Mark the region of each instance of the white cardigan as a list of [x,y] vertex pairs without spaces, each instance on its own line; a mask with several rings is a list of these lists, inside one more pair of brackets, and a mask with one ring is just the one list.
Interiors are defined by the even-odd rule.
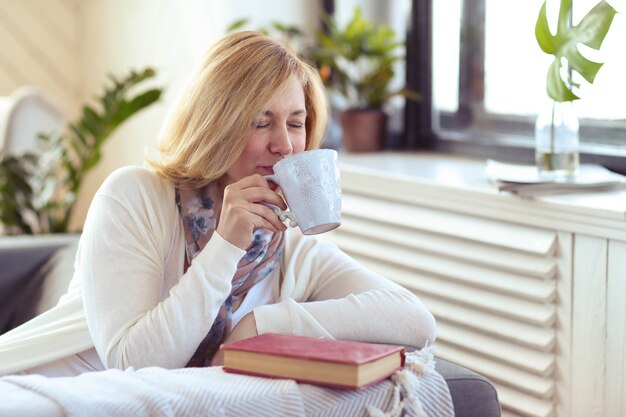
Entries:
[[[109,176],[95,195],[87,216],[76,259],[76,269],[68,291],[54,308],[0,337],[0,375],[24,370],[94,348],[106,368],[118,368],[156,366],[167,368],[183,368],[210,328],[222,303],[230,292],[232,277],[244,252],[223,239],[216,233],[184,274],[184,235],[182,221],[175,205],[174,186],[151,171],[140,167],[126,167],[118,170]],[[331,243],[321,237],[306,237],[294,230],[288,230],[285,237],[285,250],[267,288],[270,294],[256,294],[245,308],[253,309],[259,333],[272,332],[420,346],[435,340],[435,319],[415,295],[387,279],[365,269]]]

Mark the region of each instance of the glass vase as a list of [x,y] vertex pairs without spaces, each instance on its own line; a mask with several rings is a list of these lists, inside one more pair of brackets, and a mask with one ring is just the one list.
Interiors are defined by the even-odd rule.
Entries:
[[551,101],[537,117],[535,127],[535,153],[536,163],[539,173],[548,179],[574,176],[579,168],[579,124],[572,101],[562,102]]

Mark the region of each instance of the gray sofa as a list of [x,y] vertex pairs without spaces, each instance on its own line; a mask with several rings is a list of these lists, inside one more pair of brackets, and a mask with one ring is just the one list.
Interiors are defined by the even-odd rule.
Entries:
[[[30,236],[13,237],[0,237],[0,334],[5,332],[27,320],[36,313],[41,296],[43,283],[46,275],[49,271],[47,267],[49,258],[62,249],[77,243],[78,236],[72,235]],[[447,381],[452,396],[456,417],[497,417],[501,415],[501,411],[496,390],[486,378],[468,369],[438,358],[436,367]]]

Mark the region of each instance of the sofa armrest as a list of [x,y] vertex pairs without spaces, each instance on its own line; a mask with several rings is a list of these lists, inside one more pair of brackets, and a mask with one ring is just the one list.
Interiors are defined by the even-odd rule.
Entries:
[[65,246],[78,240],[78,235],[61,234],[57,235],[11,236],[0,237],[0,334],[20,324],[29,318],[37,301],[40,291],[43,275],[37,273],[53,253]]
[[497,392],[491,382],[483,376],[459,365],[437,358],[436,361],[436,370],[443,376],[447,383],[450,391],[455,411],[455,417],[501,417],[501,409],[498,398]]
[[[492,383],[485,377],[460,365],[435,357],[435,368],[438,373],[442,375],[448,386],[451,396],[455,413],[455,417],[501,417],[501,408],[496,390]],[[407,345],[404,351],[411,352],[418,350],[416,347]]]

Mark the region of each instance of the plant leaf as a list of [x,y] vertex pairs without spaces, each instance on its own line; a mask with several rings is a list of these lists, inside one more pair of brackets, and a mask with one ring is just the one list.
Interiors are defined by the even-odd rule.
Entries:
[[238,30],[245,26],[249,21],[250,20],[246,18],[242,18],[242,19],[235,20],[235,21],[229,24],[226,28],[226,32],[230,32]]
[[547,0],[545,0],[541,8],[535,27],[535,35],[540,47],[545,53],[550,54],[556,54],[555,38],[550,31],[547,16],[546,8]]
[[161,89],[151,89],[132,95],[131,90],[135,85],[156,74],[150,67],[140,71],[130,71],[127,76],[119,80],[115,76],[109,75],[111,83],[96,100],[103,107],[98,109],[86,104],[78,120],[67,125],[66,134],[41,134],[40,139],[45,148],[40,155],[28,154],[0,159],[0,222],[6,226],[9,233],[63,233],[68,231],[70,217],[83,179],[86,173],[100,161],[102,145],[115,129],[135,113],[157,101],[161,95]]
[[601,1],[584,17],[574,29],[574,32],[579,39],[580,42],[594,49],[600,49],[600,48],[611,25],[614,17],[617,12],[610,4],[605,1]]
[[566,85],[561,76],[560,71],[561,66],[560,61],[554,60],[550,66],[547,79],[547,94],[553,99],[560,102],[576,100],[580,98]]
[[135,97],[130,101],[124,101],[123,104],[112,120],[112,124],[118,126],[131,116],[146,107],[157,101],[161,95],[161,89],[151,89]]
[[566,57],[571,68],[581,74],[586,81],[593,83],[596,75],[602,64],[591,61],[583,56],[579,51],[577,45],[581,43],[595,49],[599,49],[603,42],[609,29],[616,12],[614,8],[605,1],[601,1],[583,17],[579,24],[571,28],[569,38],[560,48],[561,55]]
[[577,25],[572,27],[567,27],[567,17],[571,11],[572,0],[561,0],[557,33],[553,36],[549,30],[546,13],[546,1],[542,5],[535,28],[535,34],[541,50],[556,57],[548,70],[547,85],[547,94],[556,101],[571,101],[579,98],[571,89],[578,86],[570,79],[564,80],[561,75],[562,57],[567,60],[568,70],[576,71],[588,82],[592,84],[599,70],[603,64],[591,61],[582,55],[578,49],[579,44],[583,44],[595,49],[600,48],[612,23],[616,10],[604,0],[601,1],[589,11]]

